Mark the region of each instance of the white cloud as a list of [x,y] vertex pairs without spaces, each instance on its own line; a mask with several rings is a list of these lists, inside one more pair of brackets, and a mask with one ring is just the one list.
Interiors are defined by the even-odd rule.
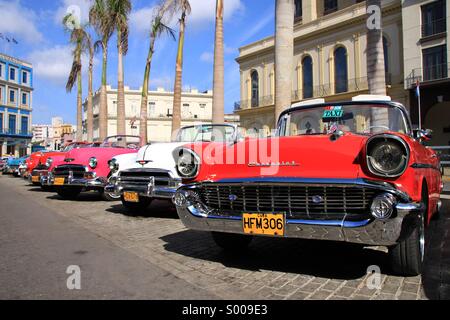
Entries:
[[211,63],[214,61],[214,54],[211,52],[203,52],[200,57],[200,60],[204,62]]
[[266,26],[270,23],[274,23],[275,16],[274,11],[275,10],[270,10],[263,14],[263,18],[261,19],[257,22],[246,32],[242,35],[238,42],[239,45],[246,43],[248,40],[254,36]]
[[[91,4],[92,4],[90,0],[62,0],[62,4],[56,11],[54,17],[54,21],[57,25],[61,25],[64,17],[70,12],[79,13],[80,21],[83,25],[89,21],[89,11]],[[75,11],[72,10],[75,9]]]
[[130,15],[130,31],[133,32],[137,32],[141,34],[146,34],[150,31],[151,21],[153,17],[154,11],[154,7],[147,7],[137,10],[133,10],[131,14]]
[[18,41],[23,41],[34,44],[42,41],[43,35],[38,30],[36,24],[38,18],[34,11],[27,8],[21,5],[20,1],[6,1],[0,0],[0,12],[3,13],[0,20],[0,31],[5,34],[13,36]]
[[[55,47],[44,49],[39,49],[31,52],[27,59],[33,64],[33,70],[36,78],[49,81],[56,85],[64,86],[66,82],[73,62],[72,47],[68,45],[63,46],[59,45],[53,46]],[[82,56],[83,73],[86,73],[86,67],[88,63],[88,57],[85,55]],[[94,58],[94,66],[98,64],[98,60]]]

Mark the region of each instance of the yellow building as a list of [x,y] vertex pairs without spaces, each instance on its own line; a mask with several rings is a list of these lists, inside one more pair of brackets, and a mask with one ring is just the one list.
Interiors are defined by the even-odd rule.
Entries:
[[[292,92],[292,102],[315,98],[323,98],[327,101],[338,101],[347,100],[356,95],[368,92],[366,57],[366,2],[355,0],[313,0],[307,1],[295,0],[296,6],[294,32],[294,64],[292,68],[293,81]],[[241,125],[247,129],[259,130],[261,136],[268,136],[275,125],[274,112],[274,36],[240,47],[237,61],[240,67],[241,101],[235,104],[235,113],[240,116]],[[403,53],[402,46],[402,0],[383,0],[382,5],[387,92],[395,100],[406,104],[408,94],[404,87]]]

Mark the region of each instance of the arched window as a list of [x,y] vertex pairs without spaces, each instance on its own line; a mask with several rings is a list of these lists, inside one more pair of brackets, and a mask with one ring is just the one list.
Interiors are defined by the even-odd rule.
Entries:
[[295,0],[295,19],[298,19],[302,17],[302,0]]
[[388,41],[386,37],[383,37],[383,43],[384,59],[385,73],[388,74],[389,72],[389,62],[388,45]]
[[338,47],[334,52],[334,62],[335,80],[334,78],[335,84],[335,93],[340,93],[348,91],[348,81],[347,52],[344,47]]
[[312,59],[310,56],[306,56],[302,61],[302,69],[303,89],[302,87],[303,93],[303,99],[313,98],[313,66]]
[[259,104],[259,76],[257,71],[255,70],[254,69],[251,73],[251,106],[253,107],[257,107]]

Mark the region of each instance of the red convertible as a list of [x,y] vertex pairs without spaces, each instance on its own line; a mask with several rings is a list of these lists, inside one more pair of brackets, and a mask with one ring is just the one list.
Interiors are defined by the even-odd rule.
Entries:
[[[287,237],[351,242],[364,245],[387,246],[393,271],[405,275],[421,274],[425,252],[425,232],[431,218],[439,212],[442,184],[439,160],[435,152],[421,144],[423,140],[430,138],[430,131],[413,130],[407,111],[403,105],[390,101],[390,97],[357,96],[351,101],[338,103],[312,102],[294,105],[280,115],[276,137],[264,139],[249,139],[218,148],[213,152],[194,152],[194,146],[185,146],[174,153],[177,169],[185,184],[178,189],[173,199],[180,217],[186,227],[197,230],[211,231],[216,244],[228,250],[238,250],[249,244],[253,236]],[[255,152],[254,144],[262,145],[263,152]],[[226,161],[226,159],[244,159],[241,161]]]
[[140,145],[140,138],[136,136],[112,136],[105,139],[103,143],[99,146],[72,149],[65,154],[64,163],[55,166],[48,176],[48,185],[53,186],[58,195],[65,199],[74,199],[84,190],[88,191],[95,190],[99,192],[105,200],[117,200],[104,192],[104,188],[110,175],[109,161],[115,156],[128,153],[137,153]]

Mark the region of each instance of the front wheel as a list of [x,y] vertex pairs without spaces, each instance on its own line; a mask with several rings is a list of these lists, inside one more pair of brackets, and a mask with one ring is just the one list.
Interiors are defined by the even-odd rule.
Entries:
[[251,242],[253,237],[248,235],[235,234],[229,233],[215,232],[211,233],[213,239],[218,246],[227,251],[240,251],[244,250],[248,247]]
[[120,195],[114,195],[113,193],[109,193],[102,190],[103,191],[100,191],[101,196],[103,200],[108,201],[117,201],[121,199]]
[[58,187],[56,191],[58,195],[64,199],[71,200],[72,200],[76,199],[81,192],[82,190],[82,188],[78,187]]
[[416,276],[422,273],[425,251],[425,220],[428,210],[428,192],[425,186],[422,191],[422,201],[424,205],[424,210],[420,215],[418,224],[414,229],[409,236],[396,245],[389,248],[389,254],[393,271],[399,275],[408,276]]

